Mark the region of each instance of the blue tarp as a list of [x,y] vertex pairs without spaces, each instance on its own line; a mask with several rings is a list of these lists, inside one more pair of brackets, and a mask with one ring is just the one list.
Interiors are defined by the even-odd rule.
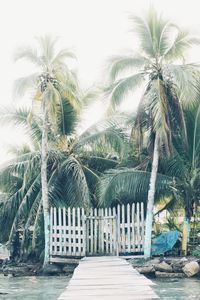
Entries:
[[152,240],[152,255],[158,255],[163,254],[168,251],[171,250],[176,243],[180,235],[180,232],[176,230],[173,231],[165,232],[156,237]]

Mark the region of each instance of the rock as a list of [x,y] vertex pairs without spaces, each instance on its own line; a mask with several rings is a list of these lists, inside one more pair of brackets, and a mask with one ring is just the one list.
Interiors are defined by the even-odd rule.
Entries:
[[172,263],[172,267],[174,272],[183,272],[182,268],[188,263],[188,260],[185,258],[181,258],[183,259],[177,259]]
[[57,275],[62,273],[62,269],[59,265],[55,264],[50,264],[46,266],[44,270],[43,268],[43,275],[50,275],[48,276],[53,275]]
[[156,271],[165,272],[173,272],[173,270],[171,266],[165,262],[164,261],[160,263],[155,265],[154,267]]
[[137,267],[136,270],[141,274],[150,274],[155,273],[155,270],[153,266],[145,266],[141,267]]
[[187,276],[183,273],[176,273],[162,272],[156,271],[155,273],[156,277],[161,278],[183,278]]
[[63,267],[63,272],[69,274],[73,273],[75,268],[78,266],[76,265],[75,265],[69,264],[71,265],[67,265]]
[[153,259],[152,259],[148,261],[145,261],[147,262],[143,265],[148,266],[153,266],[160,263],[161,262],[160,258],[155,258]]
[[155,264],[159,264],[161,262],[159,258],[155,258],[146,260],[147,259],[141,258],[133,258],[135,259],[130,259],[129,262],[133,267],[142,267],[146,266],[144,267],[154,266]]
[[200,267],[198,263],[196,261],[192,261],[188,263],[182,268],[183,272],[188,276],[186,277],[191,277],[198,273],[200,271]]
[[3,268],[3,273],[6,277],[8,274],[12,274],[14,276],[22,276],[31,275],[30,269],[29,268],[25,266],[21,267],[15,266],[5,266],[7,267]]

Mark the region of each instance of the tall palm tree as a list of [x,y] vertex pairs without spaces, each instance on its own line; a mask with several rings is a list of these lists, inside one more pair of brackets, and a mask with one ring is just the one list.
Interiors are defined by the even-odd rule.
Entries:
[[77,110],[79,107],[79,90],[76,77],[66,65],[66,58],[75,58],[74,54],[68,50],[62,50],[56,53],[55,50],[56,40],[46,36],[43,38],[37,38],[38,45],[38,49],[33,49],[29,47],[19,50],[16,54],[15,60],[23,59],[27,59],[37,67],[38,72],[24,78],[20,78],[16,83],[16,90],[20,96],[31,89],[33,97],[33,108],[35,107],[35,103],[39,102],[41,106],[42,126],[41,153],[41,173],[42,193],[44,221],[45,243],[44,269],[49,262],[49,234],[50,222],[48,192],[47,168],[48,150],[48,135],[49,119],[54,124],[58,106],[62,106],[61,98],[66,98],[71,105]]
[[[144,134],[144,129],[149,137],[151,148],[153,147],[152,167],[149,185],[147,208],[145,241],[144,254],[147,259],[151,254],[151,236],[153,216],[154,199],[159,159],[161,150],[168,155],[172,152],[172,136],[175,126],[179,126],[179,131],[184,141],[186,141],[186,129],[183,111],[183,104],[188,105],[196,100],[196,92],[194,87],[195,77],[198,73],[196,65],[183,63],[186,51],[193,45],[199,43],[198,39],[189,35],[187,31],[183,31],[177,26],[157,14],[154,9],[150,9],[144,19],[139,17],[130,17],[134,24],[134,29],[139,39],[140,44],[139,53],[125,56],[118,56],[111,59],[109,72],[110,76],[110,83],[106,91],[110,101],[110,109],[114,109],[121,104],[125,96],[139,86],[143,85],[145,88],[144,94],[139,104],[135,127],[137,130],[138,139],[140,146],[142,143],[142,137]],[[175,101],[169,101],[169,95],[174,95]]]

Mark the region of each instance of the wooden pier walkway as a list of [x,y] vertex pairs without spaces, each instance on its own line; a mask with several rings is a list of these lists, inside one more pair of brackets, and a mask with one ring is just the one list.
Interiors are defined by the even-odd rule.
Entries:
[[87,257],[82,259],[79,265],[75,270],[73,276],[64,292],[60,296],[57,300],[99,300],[97,299],[106,300],[139,300],[160,299],[158,297],[151,287],[154,283],[139,273],[125,260],[118,257]]

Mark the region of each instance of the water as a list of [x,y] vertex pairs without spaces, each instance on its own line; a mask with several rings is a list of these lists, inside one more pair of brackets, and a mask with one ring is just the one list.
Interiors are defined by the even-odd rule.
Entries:
[[69,277],[60,276],[60,277],[56,276],[46,277],[40,276],[42,277],[5,277],[0,274],[0,293],[9,293],[5,295],[0,294],[0,300],[56,300],[58,297],[64,290],[67,285],[70,279]]
[[[69,277],[63,277],[65,276],[57,277],[54,276],[50,277],[5,277],[0,274],[0,293],[9,293],[6,295],[0,295],[0,300],[56,300],[60,294],[64,291],[70,279]],[[185,300],[191,299],[200,300],[200,279],[194,278],[187,279],[152,279],[157,284],[153,288],[162,300]]]
[[157,285],[153,287],[153,288],[157,294],[162,300],[186,300],[191,299],[200,300],[200,279],[194,278],[183,278],[181,279],[159,279],[151,280]]

